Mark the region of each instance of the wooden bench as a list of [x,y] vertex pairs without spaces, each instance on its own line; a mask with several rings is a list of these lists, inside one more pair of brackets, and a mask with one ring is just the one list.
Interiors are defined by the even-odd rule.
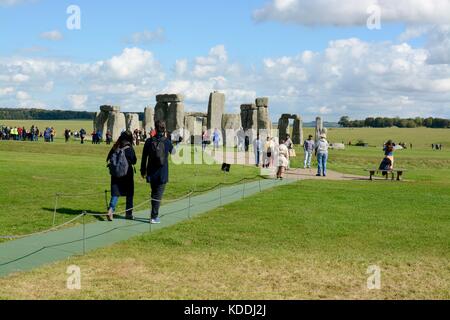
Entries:
[[[376,174],[381,173],[386,176],[386,180],[388,180],[390,175],[392,177],[392,181],[397,180],[397,181],[401,181],[401,178],[406,170],[404,169],[383,170],[378,169],[367,169],[366,172],[367,170],[370,174],[370,180],[373,181],[373,178]],[[396,175],[396,180],[395,178]]]

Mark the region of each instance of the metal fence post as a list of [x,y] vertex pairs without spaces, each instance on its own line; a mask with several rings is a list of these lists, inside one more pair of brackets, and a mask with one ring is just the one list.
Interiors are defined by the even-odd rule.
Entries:
[[188,218],[190,221],[191,217],[191,200],[192,194],[193,193],[189,194],[189,201],[188,214]]
[[105,190],[105,198],[106,210],[109,210],[108,197],[108,190]]
[[86,212],[83,212],[82,220],[83,226],[83,255],[87,254],[86,253],[86,229],[85,220]]
[[54,227],[56,222],[57,208],[58,206],[59,194],[57,194],[59,193],[55,194],[55,202],[54,211],[53,218],[53,222],[52,226]]

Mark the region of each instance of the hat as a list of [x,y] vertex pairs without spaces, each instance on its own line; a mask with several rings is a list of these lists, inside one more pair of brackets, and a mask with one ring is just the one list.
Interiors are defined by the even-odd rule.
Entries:
[[320,138],[323,139],[327,139],[327,135],[324,133],[320,135]]

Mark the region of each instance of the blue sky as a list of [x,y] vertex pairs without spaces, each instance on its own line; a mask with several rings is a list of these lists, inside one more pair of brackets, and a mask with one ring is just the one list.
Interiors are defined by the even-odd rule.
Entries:
[[[155,102],[151,95],[175,89],[187,96],[186,105],[193,110],[205,109],[208,91],[217,89],[228,93],[228,112],[235,112],[241,103],[247,103],[257,96],[270,96],[273,107],[273,118],[284,112],[299,113],[309,120],[319,113],[334,120],[345,114],[360,117],[385,113],[390,114],[449,116],[447,95],[449,60],[441,55],[447,48],[438,45],[447,44],[448,34],[440,6],[428,16],[416,18],[423,9],[418,1],[411,0],[412,9],[406,15],[401,8],[387,4],[381,30],[369,30],[365,23],[369,15],[352,0],[342,0],[356,11],[335,9],[335,1],[281,0],[250,0],[142,1],[134,0],[122,1],[0,0],[0,106],[11,107],[21,106],[95,110],[101,103],[119,104],[127,111],[138,111]],[[68,30],[66,8],[73,3],[81,8],[81,30]],[[418,84],[407,82],[399,84],[397,78],[403,81],[410,76],[418,78]],[[360,81],[366,81],[369,85],[362,87]],[[142,68],[151,68],[149,72],[141,72]],[[375,1],[383,7],[383,0]]]

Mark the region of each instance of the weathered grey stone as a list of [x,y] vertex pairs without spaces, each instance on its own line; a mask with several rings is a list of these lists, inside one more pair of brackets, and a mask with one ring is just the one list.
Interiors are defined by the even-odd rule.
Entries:
[[257,99],[256,100],[257,112],[258,126],[257,124],[258,130],[258,131],[265,130],[271,130],[272,128],[272,124],[270,118],[268,106],[269,104],[269,98],[259,98]]
[[147,107],[146,109],[145,107],[144,114],[143,129],[148,133],[150,133],[153,128],[154,130],[155,124],[155,115],[154,108],[150,107]]
[[315,136],[315,140],[316,142],[320,140],[320,136],[324,133],[327,133],[324,130],[323,119],[321,117],[317,117],[316,120]]
[[224,142],[223,140],[224,145],[228,146],[229,147],[236,147],[237,145],[238,140],[237,138],[237,134],[241,127],[241,116],[238,114],[224,114],[222,118],[222,125],[221,125],[223,133],[222,133]]
[[294,119],[294,125],[293,129],[292,140],[295,145],[303,145],[304,140],[303,129],[303,122],[300,116],[296,116]]
[[184,128],[184,118],[185,114],[184,109],[184,104],[182,103],[177,102],[173,102],[168,105],[168,107],[166,117],[166,121],[167,129],[170,133],[171,132]]
[[279,121],[279,138],[283,140],[285,140],[289,134],[289,130],[290,120],[294,120],[293,127],[292,138],[292,142],[297,145],[302,145],[303,143],[303,122],[300,116],[299,115],[295,115],[283,114]]
[[208,117],[207,126],[209,130],[221,129],[222,117],[225,111],[225,94],[217,92],[210,93],[208,108]]
[[242,105],[241,106],[241,116],[242,128],[246,131],[251,130],[255,130],[255,132],[258,128],[258,109],[255,104],[244,104]]
[[345,144],[339,143],[334,143],[330,145],[331,148],[335,150],[344,150],[346,149]]
[[199,113],[193,113],[191,114],[186,114],[185,119],[185,129],[186,135],[183,139],[187,142],[189,142],[192,144],[201,144],[202,138],[203,128],[203,124],[206,118]]
[[280,139],[284,140],[286,139],[288,134],[289,134],[289,123],[290,115],[282,115],[282,116],[280,119],[278,124],[279,136]]
[[126,131],[126,121],[125,116],[123,113],[117,112],[111,112],[109,113],[108,122],[108,131],[110,131],[112,135],[112,139],[115,141],[119,138],[122,132]]
[[127,114],[126,117],[126,129],[131,132],[134,133],[135,129],[140,130],[140,126],[139,115],[137,114]]
[[101,111],[96,113],[96,116],[94,120],[94,130],[95,132],[99,132],[100,131],[102,135],[102,140],[106,139],[106,135],[108,128],[107,124],[109,115],[109,112],[108,112]]
[[168,104],[163,102],[158,102],[155,107],[154,118],[155,122],[160,121],[166,121],[167,116],[168,112]]
[[184,97],[180,94],[164,94],[162,95],[158,95],[156,96],[156,100],[159,104],[159,102],[164,103],[182,102],[184,101]]
[[269,106],[269,98],[265,97],[262,98],[257,98],[255,103],[256,103],[257,108],[258,107],[263,107],[268,108]]
[[118,106],[114,106],[104,105],[100,107],[100,111],[105,112],[120,112],[120,107]]

